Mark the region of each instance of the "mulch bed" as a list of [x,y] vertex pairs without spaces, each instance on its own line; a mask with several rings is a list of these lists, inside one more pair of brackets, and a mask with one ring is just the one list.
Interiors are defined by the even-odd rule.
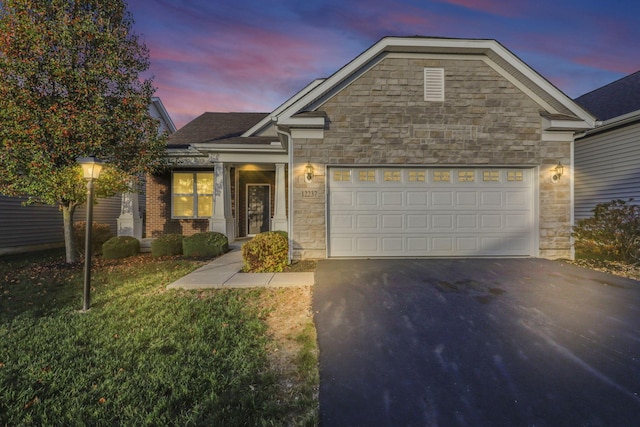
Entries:
[[589,259],[577,259],[575,260],[566,262],[576,265],[594,270],[608,273],[636,280],[640,280],[640,265],[636,264],[631,264],[618,261],[612,261]]

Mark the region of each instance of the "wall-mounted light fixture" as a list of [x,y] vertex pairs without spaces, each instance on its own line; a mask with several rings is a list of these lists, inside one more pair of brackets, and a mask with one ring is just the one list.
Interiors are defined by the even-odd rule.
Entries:
[[562,176],[564,171],[564,167],[559,160],[558,163],[554,169],[555,173],[552,177],[552,181],[554,182],[558,182],[561,177]]
[[313,180],[314,174],[314,169],[312,165],[311,165],[309,161],[305,167],[305,182],[309,183]]

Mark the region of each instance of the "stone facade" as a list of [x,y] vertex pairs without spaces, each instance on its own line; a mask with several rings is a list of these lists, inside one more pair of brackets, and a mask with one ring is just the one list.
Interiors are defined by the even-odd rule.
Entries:
[[[387,57],[341,90],[319,108],[328,117],[323,139],[294,139],[293,220],[293,258],[324,258],[326,254],[326,201],[324,172],[327,165],[459,165],[480,166],[484,165],[530,167],[537,171],[538,223],[531,225],[539,228],[539,256],[546,258],[571,258],[571,183],[569,175],[572,142],[564,138],[543,137],[541,113],[545,110],[530,97],[483,61],[476,59],[442,59]],[[445,102],[429,102],[424,100],[424,67],[443,68],[445,73]],[[556,183],[551,183],[552,170],[559,160],[565,165],[565,177]],[[302,170],[308,161],[314,165],[316,172],[313,182],[305,183]]]

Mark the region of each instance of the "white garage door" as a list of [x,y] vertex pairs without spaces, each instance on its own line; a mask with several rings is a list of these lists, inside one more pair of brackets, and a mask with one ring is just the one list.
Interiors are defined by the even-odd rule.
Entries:
[[328,169],[328,256],[333,257],[480,256],[534,256],[533,178],[531,169],[479,168],[345,168],[333,167]]

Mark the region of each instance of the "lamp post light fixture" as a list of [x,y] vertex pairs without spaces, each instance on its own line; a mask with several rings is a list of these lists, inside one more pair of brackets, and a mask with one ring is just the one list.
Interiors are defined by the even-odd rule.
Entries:
[[93,207],[94,181],[98,179],[104,163],[95,157],[83,157],[76,160],[82,166],[84,178],[87,182],[86,229],[85,236],[85,255],[84,278],[84,283],[83,312],[89,311],[90,306],[90,292],[91,270],[91,259],[92,255],[91,246],[91,242]]

